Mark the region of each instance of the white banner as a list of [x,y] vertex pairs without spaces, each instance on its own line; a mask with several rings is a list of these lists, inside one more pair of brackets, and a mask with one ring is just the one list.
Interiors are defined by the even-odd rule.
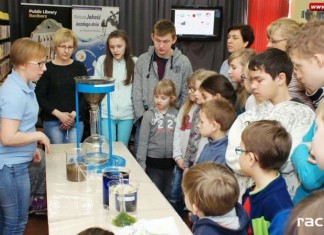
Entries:
[[74,55],[74,59],[75,59],[84,63],[88,71],[88,75],[93,75],[95,65],[97,60],[101,55],[105,54],[106,46],[106,41],[108,36],[113,30],[117,29],[119,22],[119,7],[93,6],[86,6],[72,5],[72,29],[76,34],[78,38],[78,48]]

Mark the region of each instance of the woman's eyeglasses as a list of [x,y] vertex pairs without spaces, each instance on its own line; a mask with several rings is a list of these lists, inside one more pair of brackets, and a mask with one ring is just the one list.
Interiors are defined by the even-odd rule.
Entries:
[[278,40],[274,39],[270,38],[271,39],[266,40],[272,44],[276,44],[283,41],[288,40],[286,39],[276,39]]
[[38,62],[34,61],[31,61],[28,63],[33,64],[40,66],[38,67],[41,68],[47,63],[47,60]]
[[59,46],[57,47],[63,50],[67,50],[65,49],[72,50],[74,49],[74,46]]

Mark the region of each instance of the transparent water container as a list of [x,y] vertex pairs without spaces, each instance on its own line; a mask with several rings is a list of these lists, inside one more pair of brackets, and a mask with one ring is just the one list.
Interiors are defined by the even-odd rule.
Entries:
[[104,164],[109,160],[109,145],[108,140],[103,136],[98,134],[94,134],[85,139],[81,146],[82,149],[86,152],[85,157],[85,163],[89,165],[96,166]]

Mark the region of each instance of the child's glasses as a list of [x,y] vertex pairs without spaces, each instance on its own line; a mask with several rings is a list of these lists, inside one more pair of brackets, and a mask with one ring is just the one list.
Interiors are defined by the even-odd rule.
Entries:
[[239,146],[235,148],[235,152],[238,156],[239,155],[242,153],[250,152],[248,151],[243,149]]
[[241,146],[239,146],[235,148],[235,152],[238,156],[239,155],[242,153],[248,153],[248,152],[252,153],[253,156],[256,161],[258,161],[258,160],[254,153],[250,151],[242,149]]

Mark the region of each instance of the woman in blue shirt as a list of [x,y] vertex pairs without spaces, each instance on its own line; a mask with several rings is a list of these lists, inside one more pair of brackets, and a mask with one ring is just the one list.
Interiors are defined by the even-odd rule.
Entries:
[[22,234],[28,221],[28,211],[30,196],[30,182],[28,172],[28,167],[31,161],[38,162],[41,160],[41,156],[36,147],[37,142],[45,145],[45,150],[49,152],[50,141],[45,134],[35,129],[35,125],[37,121],[39,109],[32,82],[38,81],[46,69],[45,65],[46,61],[47,51],[45,47],[38,43],[28,38],[22,38],[17,40],[11,45],[10,58],[13,68],[12,72],[4,82],[0,89],[0,192],[0,234],[4,235],[13,234]]

